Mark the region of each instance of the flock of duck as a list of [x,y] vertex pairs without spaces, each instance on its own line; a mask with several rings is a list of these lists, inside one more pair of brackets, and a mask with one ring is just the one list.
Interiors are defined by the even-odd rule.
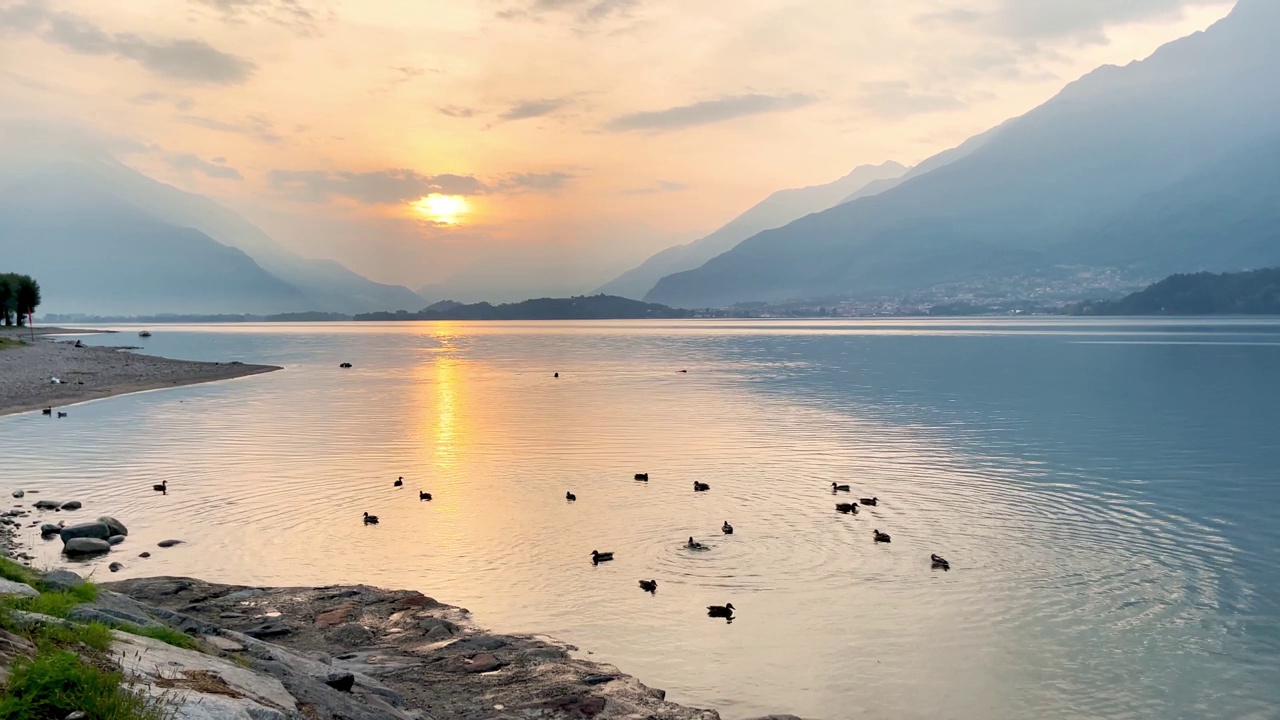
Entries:
[[[848,503],[836,503],[835,508],[838,512],[845,514],[857,514],[860,506],[877,507],[878,497],[867,497]],[[708,617],[723,618],[732,623],[735,609],[732,603],[727,603],[723,606],[715,605],[707,607]],[[603,552],[594,549],[590,555],[593,565],[614,560],[615,555],[613,551]],[[930,555],[932,569],[950,570],[950,564],[946,559],[936,554]],[[697,541],[690,535],[684,547],[693,551],[701,551],[710,550],[709,546]],[[657,579],[639,580],[639,586],[644,592],[656,593],[658,584]],[[875,528],[872,532],[873,543],[891,543],[891,536]],[[379,525],[379,518],[364,511],[362,520],[365,525]],[[833,494],[852,491],[850,486],[833,482],[831,486]],[[694,492],[705,492],[711,489],[709,484],[694,480],[693,486]],[[726,520],[721,526],[722,534],[729,535],[734,533],[734,527]],[[634,480],[640,482],[649,482],[649,473],[634,474]],[[419,501],[432,501],[431,493],[419,490]],[[577,496],[571,491],[566,491],[565,496],[566,502],[576,502]],[[404,479],[401,475],[393,483],[393,487],[400,488],[404,486]],[[156,485],[155,490],[164,492],[162,485]]]

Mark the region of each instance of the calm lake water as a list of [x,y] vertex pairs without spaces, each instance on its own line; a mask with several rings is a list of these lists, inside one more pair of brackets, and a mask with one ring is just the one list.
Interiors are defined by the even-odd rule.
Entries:
[[[119,577],[171,574],[248,584],[364,583],[417,590],[471,609],[480,624],[502,631],[545,633],[576,644],[687,704],[719,708],[728,719],[778,711],[819,718],[1280,718],[1280,321],[985,321],[460,323],[159,327],[145,350],[173,357],[272,363],[285,371],[223,383],[121,397],[75,407],[61,422],[32,414],[0,418],[5,484],[86,503],[85,515],[114,514],[131,526]],[[882,501],[853,518],[835,513],[832,480]],[[739,609],[732,625],[706,617],[704,606],[729,602]],[[46,564],[57,563],[56,546],[31,537]],[[591,549],[616,551],[616,562],[592,567]],[[712,546],[700,554],[681,548],[690,534]],[[931,551],[951,560],[950,573],[930,569]],[[158,552],[153,543],[168,536],[189,544]],[[637,589],[640,578],[659,580],[655,597]],[[890,546],[871,542],[876,528],[893,534]],[[381,516],[379,527],[362,526],[363,510]],[[172,492],[160,497],[149,486],[167,478]],[[136,343],[133,333],[90,343]],[[711,492],[693,494],[693,480],[711,483]]]

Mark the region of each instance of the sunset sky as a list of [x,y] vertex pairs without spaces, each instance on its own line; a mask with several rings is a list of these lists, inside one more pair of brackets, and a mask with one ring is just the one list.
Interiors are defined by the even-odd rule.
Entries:
[[417,287],[455,276],[560,272],[592,288],[665,246],[697,239],[776,189],[829,182],[862,163],[916,162],[1039,104],[1094,66],[1145,57],[1160,44],[1210,25],[1232,6],[1215,0],[366,0],[25,0],[0,0],[0,121],[6,144],[55,135],[99,143],[138,170],[235,207],[289,247],[309,256],[332,257],[375,279]]

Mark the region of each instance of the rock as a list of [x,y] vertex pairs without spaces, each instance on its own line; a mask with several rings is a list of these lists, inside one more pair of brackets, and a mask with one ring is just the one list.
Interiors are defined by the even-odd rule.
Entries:
[[223,612],[219,614],[219,618],[226,619],[238,619],[246,617],[246,615],[242,613],[236,612]]
[[525,711],[533,711],[540,715],[542,711],[552,711],[557,717],[580,718],[590,718],[603,712],[607,703],[605,698],[593,696],[582,697],[582,696],[571,695],[551,699],[527,707]]
[[103,516],[98,518],[98,521],[106,525],[110,528],[112,535],[121,535],[126,536],[129,534],[126,526],[118,520],[110,516]]
[[409,596],[401,599],[396,603],[403,608],[418,608],[433,607],[440,604],[434,599],[420,594]]
[[330,687],[341,692],[350,692],[354,686],[355,681],[355,677],[353,673],[344,671],[333,671],[324,679],[324,683]]
[[12,493],[13,498],[23,498],[25,495],[25,491],[21,490],[17,490]]
[[233,640],[216,635],[206,635],[201,638],[205,643],[222,652],[243,652],[245,649],[244,645]]
[[130,598],[113,592],[102,590],[93,602],[76,606],[69,611],[68,618],[82,622],[100,622],[110,625],[125,623],[146,627],[156,627],[161,625],[151,617],[148,610]]
[[43,499],[38,501],[33,505],[36,509],[47,510],[55,510],[60,508],[62,502],[55,500],[45,500]]
[[109,552],[111,547],[109,543],[103,539],[84,537],[76,537],[68,541],[65,545],[63,550],[64,554],[71,555],[83,555],[103,553]]
[[110,529],[105,524],[98,522],[85,523],[63,527],[60,532],[61,539],[65,543],[77,538],[90,538],[99,539],[106,541],[111,535]]
[[500,649],[509,645],[508,641],[502,638],[488,635],[477,635],[472,637],[459,640],[451,644],[449,647],[463,652],[490,651]]
[[120,562],[114,562],[109,565],[109,571],[114,573],[120,571],[124,567]]
[[40,593],[27,584],[0,578],[0,596],[29,597],[37,597]]
[[261,639],[276,637],[280,637],[292,633],[292,629],[282,623],[276,622],[269,622],[262,625],[244,631],[244,634],[254,638]]
[[350,647],[358,647],[370,644],[373,640],[373,636],[370,631],[358,623],[351,622],[335,627],[326,634],[326,638],[331,642]]
[[320,628],[327,628],[336,626],[348,621],[357,606],[355,603],[345,603],[335,608],[317,615],[314,624]]
[[452,637],[452,633],[443,625],[437,625],[425,634],[426,639],[431,640],[443,640]]
[[143,552],[139,554],[139,558],[147,558],[151,557],[151,553],[147,552]]
[[159,542],[157,547],[164,548],[169,548],[183,543],[185,541],[173,539],[168,539]]
[[76,711],[67,715],[63,720],[84,720],[86,717],[86,713],[82,711]]
[[60,506],[60,510],[68,510],[66,511],[82,509],[83,505],[80,501],[69,501]]
[[59,535],[61,533],[62,527],[49,523],[45,523],[40,526],[41,537],[47,539],[55,535]]
[[44,575],[43,579],[46,585],[52,589],[65,591],[75,587],[83,583],[83,579],[77,574],[73,572],[65,570],[54,570]]
[[125,541],[126,537],[122,535],[113,535],[107,539],[108,543],[113,546],[121,544]]
[[583,683],[590,686],[601,685],[617,679],[617,676],[611,675],[591,675],[583,678]]
[[487,653],[479,653],[464,663],[464,668],[467,673],[478,673],[491,672],[500,669],[504,665],[495,655]]

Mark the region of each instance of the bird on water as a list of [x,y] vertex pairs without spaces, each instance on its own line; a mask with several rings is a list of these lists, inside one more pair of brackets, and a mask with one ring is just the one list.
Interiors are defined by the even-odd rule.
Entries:
[[849,503],[839,503],[834,506],[838,512],[849,514],[857,514],[857,505]]
[[881,543],[890,543],[891,541],[890,535],[881,532],[877,529],[878,530],[873,530],[873,536],[874,542]]
[[566,501],[573,502],[577,499],[575,494],[571,491],[567,491],[565,495]]
[[722,526],[722,532],[727,535],[729,534],[733,534],[734,530],[733,526],[726,520]]
[[694,481],[694,492],[704,492],[710,490],[710,485],[705,483]]
[[433,499],[431,493],[422,491],[419,491],[419,497],[420,501],[430,501]]
[[945,571],[949,571],[950,565],[946,559],[936,554],[931,554],[931,558],[932,568],[937,569],[941,569]]
[[161,484],[153,485],[153,490],[167,495],[167,480],[163,480]]
[[657,580],[639,580],[639,587],[643,590],[652,594],[656,593],[657,585]]
[[634,476],[634,480],[647,482],[649,479],[648,473],[636,473]]
[[395,482],[394,480],[393,486],[396,487],[402,487],[404,483],[403,482],[403,478],[401,475]]
[[614,552],[601,552],[593,550],[591,554],[593,565],[602,562],[612,561],[614,558]]
[[365,525],[379,524],[379,520],[377,516],[371,515],[365,511],[363,514],[363,521]]
[[732,603],[728,603],[723,606],[708,606],[708,614],[710,617],[723,618],[732,618],[735,609]]
[[835,492],[839,491],[846,492],[850,491],[850,485],[839,485],[833,481],[832,486],[832,491]]
[[861,498],[859,501],[862,505],[867,506],[878,506],[878,498],[874,497],[870,498]]
[[708,549],[707,546],[699,542],[695,541],[693,537],[689,537],[685,547],[691,550],[704,550]]

